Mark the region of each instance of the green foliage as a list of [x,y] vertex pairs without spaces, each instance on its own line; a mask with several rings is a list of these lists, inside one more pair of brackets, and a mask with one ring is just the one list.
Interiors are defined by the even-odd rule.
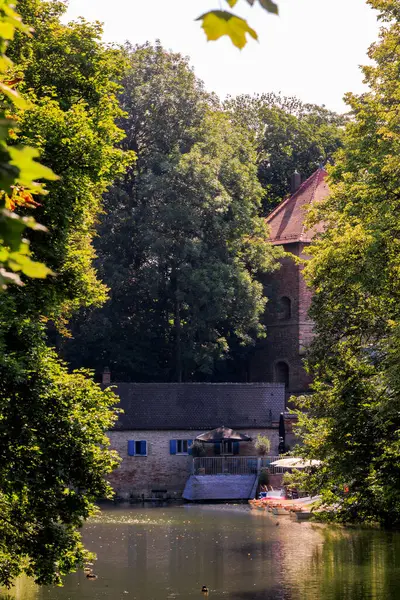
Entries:
[[[114,394],[95,385],[86,371],[69,372],[53,351],[47,348],[45,324],[52,319],[62,326],[74,310],[81,306],[100,303],[105,299],[106,289],[97,279],[92,263],[95,254],[92,244],[95,224],[101,209],[102,194],[127,163],[124,152],[116,147],[124,134],[114,122],[122,116],[116,96],[124,62],[122,54],[101,45],[101,27],[83,22],[64,25],[59,20],[66,8],[65,3],[20,0],[18,8],[23,18],[35,31],[34,35],[17,34],[7,49],[20,87],[28,103],[14,110],[15,128],[10,134],[8,157],[19,185],[6,199],[10,209],[0,215],[0,232],[3,242],[0,252],[0,260],[6,260],[13,270],[29,276],[23,288],[12,287],[0,297],[0,470],[0,585],[9,585],[22,570],[41,584],[59,583],[63,575],[82,566],[89,555],[82,545],[79,530],[85,519],[95,511],[95,501],[112,493],[104,478],[116,464],[116,455],[109,451],[105,433],[115,421]],[[48,194],[42,202],[43,188],[35,183],[27,190],[30,178],[50,177]],[[23,227],[29,232],[31,256],[49,266],[32,263],[26,244],[20,241]],[[41,226],[25,214],[30,206],[35,206]],[[56,276],[38,280],[51,268]],[[32,191],[39,195],[40,203],[33,200]],[[9,211],[13,208],[21,213],[20,217]],[[40,152],[42,164],[34,162]],[[57,179],[51,175],[51,168],[59,175]]]
[[290,192],[290,178],[296,169],[305,180],[313,173],[321,162],[329,162],[336,151],[341,145],[341,140],[346,119],[328,110],[324,107],[310,104],[305,104],[293,97],[282,97],[273,93],[252,96],[244,95],[234,98],[228,98],[224,105],[234,121],[239,123],[251,132],[257,149],[258,171],[259,180],[265,191],[263,204],[266,214]]
[[264,221],[259,215],[262,190],[257,180],[256,154],[244,129],[231,123],[212,97],[207,96],[182,57],[167,53],[160,47],[145,46],[130,51],[131,68],[125,80],[122,106],[129,116],[125,123],[129,148],[137,151],[137,161],[128,174],[106,197],[107,214],[101,226],[98,244],[99,266],[106,282],[112,289],[111,302],[101,311],[85,315],[74,331],[76,342],[67,349],[67,356],[101,370],[105,364],[109,365],[115,376],[124,380],[188,380],[210,376],[217,361],[228,356],[233,343],[248,344],[264,331],[260,319],[265,305],[262,287],[255,275],[276,268],[281,251],[267,244],[268,232]]
[[262,469],[264,470],[261,470],[258,481],[258,485],[261,486],[267,486],[269,483],[269,474],[267,470],[266,469]]
[[[21,325],[12,338],[19,348],[15,351],[3,350],[0,361],[0,450],[2,457],[0,472],[0,583],[7,586],[22,572],[34,577],[38,584],[59,583],[62,575],[81,567],[89,555],[83,546],[77,530],[86,518],[96,511],[94,503],[98,498],[110,496],[111,490],[104,478],[117,463],[117,455],[108,449],[108,439],[104,432],[111,427],[115,419],[115,413],[109,410],[117,400],[110,389],[103,391],[89,379],[89,372],[79,371],[69,374],[66,368],[38,337],[33,337],[33,327]],[[32,347],[32,339],[37,343]]]
[[315,291],[312,313],[317,334],[309,359],[309,367],[315,378],[314,395],[302,399],[301,406],[307,410],[307,415],[299,412],[299,423],[305,444],[304,451],[307,456],[324,460],[322,466],[306,478],[308,487],[313,493],[320,492],[326,505],[338,505],[337,518],[347,521],[377,521],[387,526],[400,525],[400,502],[398,492],[400,484],[400,380],[398,374],[400,355],[399,217],[400,187],[400,118],[398,107],[400,96],[400,25],[399,20],[392,21],[394,14],[398,14],[398,2],[371,0],[370,4],[380,10],[380,18],[390,24],[381,31],[380,42],[370,47],[369,56],[376,63],[363,69],[370,90],[360,96],[348,95],[347,100],[354,114],[346,129],[343,149],[338,153],[335,167],[330,170],[332,193],[329,199],[317,209],[312,218],[323,220],[327,227],[326,233],[311,247],[312,259],[306,269],[306,274]]
[[[202,22],[202,27],[207,37],[207,41],[214,41],[225,35],[230,38],[234,46],[241,49],[247,44],[246,33],[250,35],[253,39],[257,40],[258,36],[255,30],[250,27],[246,20],[228,11],[222,10],[212,10],[200,16],[197,20]],[[259,0],[260,6],[270,13],[278,15],[278,5],[271,0]],[[236,5],[238,0],[225,0],[232,9]],[[255,0],[246,0],[249,5],[254,6]]]
[[30,29],[21,20],[8,0],[0,0],[0,89],[4,97],[0,107],[0,290],[4,290],[10,283],[22,285],[22,281],[16,272],[20,272],[29,277],[43,278],[52,272],[45,265],[31,259],[30,254],[29,242],[21,237],[26,228],[44,230],[44,228],[36,224],[33,218],[27,219],[10,212],[10,208],[14,209],[16,205],[27,206],[34,204],[32,194],[45,193],[44,187],[34,180],[39,179],[57,180],[57,176],[48,168],[35,161],[39,154],[34,148],[9,145],[9,138],[15,124],[9,113],[18,109],[26,109],[29,103],[13,88],[14,84],[11,74],[13,67],[11,60],[5,54],[8,45],[19,32],[26,39]]
[[26,284],[24,293],[18,295],[19,310],[32,312],[32,306],[39,307],[42,314],[62,324],[78,307],[102,303],[106,297],[106,288],[98,280],[92,262],[95,256],[92,241],[96,219],[101,209],[102,195],[116,176],[124,171],[128,162],[122,151],[116,148],[124,133],[114,123],[122,115],[116,96],[119,88],[115,81],[122,73],[124,60],[121,54],[100,44],[101,30],[99,24],[90,24],[83,21],[66,26],[60,22],[60,16],[65,9],[64,3],[54,2],[49,4],[34,0],[25,0],[18,5],[24,21],[35,29],[35,35],[30,38],[19,36],[10,44],[9,53],[15,64],[23,73],[21,88],[29,101],[29,108],[18,113],[18,142],[34,146],[40,151],[43,163],[57,173],[61,179],[48,184],[49,196],[35,209],[40,221],[49,231],[49,235],[36,235],[30,243],[36,257],[43,262],[58,276],[49,279],[46,286],[33,281]]
[[256,439],[254,445],[258,454],[261,456],[265,456],[266,455],[270,452],[271,444],[270,439],[266,436],[259,434]]

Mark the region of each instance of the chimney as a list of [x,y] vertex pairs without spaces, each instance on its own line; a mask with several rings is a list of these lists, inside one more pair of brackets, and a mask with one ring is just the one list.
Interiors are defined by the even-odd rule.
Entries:
[[301,184],[301,176],[296,169],[293,174],[291,176],[291,194],[293,194],[297,191]]
[[102,384],[106,386],[109,386],[111,382],[111,373],[109,368],[107,367],[105,367],[103,372],[102,375]]

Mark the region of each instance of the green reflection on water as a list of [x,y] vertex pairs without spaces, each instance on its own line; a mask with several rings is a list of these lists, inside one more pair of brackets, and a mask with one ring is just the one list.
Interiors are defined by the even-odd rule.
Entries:
[[67,577],[63,588],[38,588],[26,578],[19,580],[10,597],[14,600],[100,600],[107,598],[130,600],[152,600],[204,598],[200,592],[202,584],[210,588],[209,600],[220,598],[233,600],[400,600],[400,534],[364,529],[347,529],[295,522],[286,517],[272,518],[244,507],[220,506],[186,506],[182,507],[154,508],[117,507],[105,510],[85,527],[84,536],[87,546],[99,555],[94,567],[98,580],[89,582],[82,572]]

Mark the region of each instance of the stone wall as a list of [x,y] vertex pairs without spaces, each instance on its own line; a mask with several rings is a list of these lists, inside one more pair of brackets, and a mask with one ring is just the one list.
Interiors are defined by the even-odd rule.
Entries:
[[[170,439],[193,439],[205,431],[203,430],[133,431],[112,431],[108,433],[112,449],[117,450],[122,460],[119,467],[108,478],[118,496],[125,498],[138,498],[144,495],[147,499],[165,490],[168,497],[181,497],[187,479],[191,470],[192,458],[188,455],[170,455]],[[267,435],[271,441],[271,454],[277,454],[279,440],[277,425],[269,429],[253,429],[239,432],[247,434],[255,440],[258,434]],[[147,456],[127,456],[128,440],[145,440],[147,444]],[[255,456],[256,452],[253,443],[240,443],[239,456]],[[208,452],[213,455],[212,445],[209,445]]]
[[[286,391],[288,396],[301,393],[308,389],[310,379],[303,368],[303,359],[306,347],[312,339],[313,331],[313,324],[308,315],[312,297],[312,291],[306,286],[302,273],[303,267],[288,256],[281,260],[281,268],[276,272],[265,277],[263,281],[266,296],[269,298],[264,318],[267,330],[267,338],[258,342],[250,368],[250,381],[260,381],[283,382],[279,377],[277,363],[285,363],[289,371],[289,379]],[[298,258],[306,259],[305,244],[293,243],[283,248]],[[283,317],[281,302],[282,297],[291,299],[291,314],[289,318]]]

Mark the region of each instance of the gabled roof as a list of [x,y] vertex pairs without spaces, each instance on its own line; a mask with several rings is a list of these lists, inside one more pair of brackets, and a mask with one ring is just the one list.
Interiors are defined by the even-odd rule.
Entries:
[[306,214],[306,207],[324,199],[329,195],[329,188],[326,181],[327,173],[323,168],[320,168],[307,179],[292,196],[281,202],[278,206],[266,219],[270,229],[270,241],[276,245],[287,244],[297,242],[310,242],[315,235],[323,230],[323,224],[318,224],[310,230],[305,227],[304,222]]
[[275,383],[147,383],[117,383],[115,391],[120,398],[119,407],[124,410],[124,414],[120,415],[114,429],[121,430],[167,430],[173,429],[209,430],[224,425],[237,429],[271,427],[271,419],[277,423],[281,412],[285,411],[285,393],[283,384]]

